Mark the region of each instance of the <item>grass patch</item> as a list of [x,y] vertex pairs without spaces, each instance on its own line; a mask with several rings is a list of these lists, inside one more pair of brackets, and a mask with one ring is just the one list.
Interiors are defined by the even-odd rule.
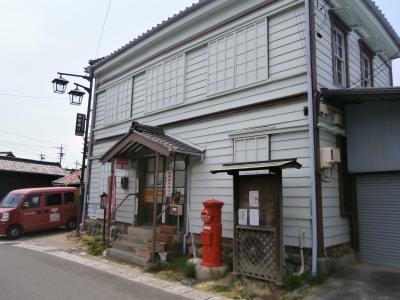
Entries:
[[99,256],[103,253],[106,248],[106,243],[99,238],[93,236],[87,235],[83,235],[79,238],[79,242],[85,245],[87,254],[95,256]]
[[290,291],[292,291],[305,285],[313,286],[322,284],[326,279],[326,277],[322,275],[318,274],[315,276],[310,275],[312,274],[304,274],[300,276],[296,276],[292,274],[290,274],[284,278],[284,286],[285,290]]
[[188,258],[186,257],[180,257],[176,256],[178,257],[173,257],[167,262],[156,261],[148,266],[146,270],[150,272],[155,274],[163,279],[175,281],[179,281],[186,277],[196,278],[196,272],[195,265],[187,262]]
[[228,297],[234,299],[252,299],[257,296],[252,290],[252,286],[248,285],[246,281],[236,277],[232,275],[229,275],[225,277],[218,280],[209,281],[196,284],[195,287],[204,290],[214,293],[217,293],[223,296]]

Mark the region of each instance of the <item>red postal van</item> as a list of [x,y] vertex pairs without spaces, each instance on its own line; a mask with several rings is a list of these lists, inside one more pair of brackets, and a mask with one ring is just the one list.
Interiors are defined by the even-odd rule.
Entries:
[[35,231],[45,229],[66,226],[68,230],[73,230],[76,226],[78,190],[72,187],[45,187],[43,188],[34,188],[15,190],[12,191],[3,198],[0,204],[0,236],[5,235],[11,239],[17,239],[25,232]]

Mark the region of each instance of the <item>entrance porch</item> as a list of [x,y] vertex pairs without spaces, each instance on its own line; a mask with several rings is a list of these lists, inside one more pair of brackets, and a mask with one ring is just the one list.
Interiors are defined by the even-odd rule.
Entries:
[[[164,251],[168,244],[181,242],[185,229],[187,214],[187,192],[189,165],[190,161],[198,159],[203,155],[203,150],[195,146],[185,142],[165,133],[161,127],[148,126],[133,122],[129,132],[111,148],[107,151],[101,159],[102,164],[111,163],[111,168],[109,184],[109,190],[110,200],[107,209],[107,236],[111,241],[111,227],[116,224],[116,217],[118,210],[124,205],[124,201],[130,196],[135,198],[134,207],[133,226],[128,227],[127,234],[113,242],[113,248],[109,250],[110,255],[115,257],[142,265],[154,258],[156,253]],[[134,189],[129,189],[129,184],[121,178],[121,182],[115,182],[116,170],[122,161],[135,170],[136,178]],[[123,186],[130,191],[125,198],[116,205],[118,194],[115,189],[117,185]]]

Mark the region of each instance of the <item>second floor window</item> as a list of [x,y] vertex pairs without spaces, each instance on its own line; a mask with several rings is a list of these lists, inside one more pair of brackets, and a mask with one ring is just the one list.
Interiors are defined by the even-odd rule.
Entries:
[[333,61],[334,83],[340,86],[346,86],[346,68],[345,45],[345,34],[335,26],[333,29],[333,35],[332,39],[333,47]]
[[364,52],[361,52],[361,83],[362,87],[372,87],[372,62],[371,57]]
[[269,159],[269,147],[268,134],[263,136],[256,136],[252,137],[238,138],[234,139],[234,162],[237,163],[249,162],[258,161],[264,161]]
[[184,98],[184,69],[185,55],[180,55],[164,61],[147,69],[146,72],[146,112],[151,112],[174,106],[183,102]]

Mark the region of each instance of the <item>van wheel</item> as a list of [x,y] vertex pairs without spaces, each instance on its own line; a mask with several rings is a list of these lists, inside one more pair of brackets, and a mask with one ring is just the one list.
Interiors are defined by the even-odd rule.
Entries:
[[66,225],[66,229],[69,231],[73,231],[72,230],[76,229],[77,223],[75,218],[71,218],[67,221]]
[[23,232],[22,227],[19,225],[13,225],[9,227],[7,231],[7,238],[13,240],[17,239],[21,237]]

